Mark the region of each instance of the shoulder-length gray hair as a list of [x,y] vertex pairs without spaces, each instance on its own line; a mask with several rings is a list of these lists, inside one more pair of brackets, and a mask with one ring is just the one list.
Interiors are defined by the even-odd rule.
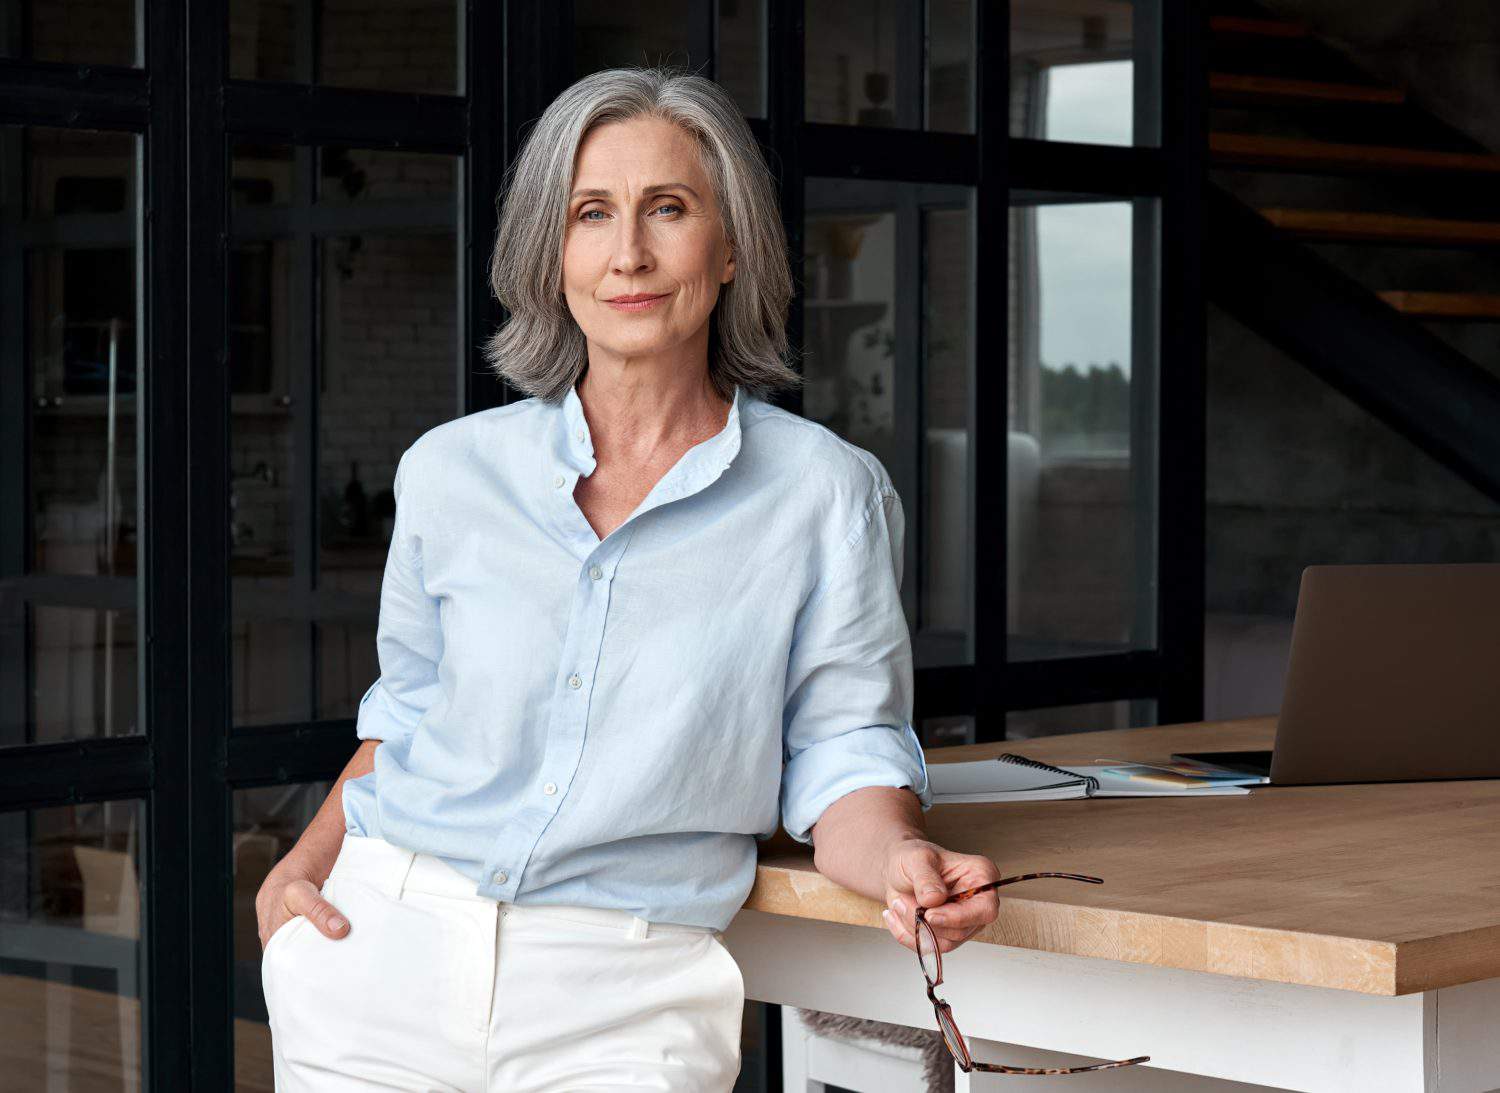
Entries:
[[587,367],[586,338],[569,311],[562,287],[563,245],[576,153],[585,136],[598,125],[645,116],[671,121],[696,138],[737,263],[733,281],[723,284],[710,321],[708,370],[717,391],[727,400],[738,383],[762,398],[771,391],[798,386],[803,378],[782,360],[787,351],[785,320],[793,289],[786,240],[772,178],[753,135],[732,98],[714,82],[674,67],[611,68],[587,75],[559,94],[537,121],[507,174],[506,191],[490,265],[491,288],[511,316],[483,345],[484,357],[497,375],[525,394],[560,401]]

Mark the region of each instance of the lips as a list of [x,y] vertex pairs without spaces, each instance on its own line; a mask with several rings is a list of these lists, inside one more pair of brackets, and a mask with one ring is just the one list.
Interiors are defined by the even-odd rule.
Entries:
[[653,308],[660,302],[666,298],[668,294],[651,295],[643,294],[639,294],[631,296],[617,297],[606,301],[607,305],[618,312],[644,312]]
[[658,298],[666,294],[641,294],[622,296],[612,298],[607,302],[614,303],[637,303]]

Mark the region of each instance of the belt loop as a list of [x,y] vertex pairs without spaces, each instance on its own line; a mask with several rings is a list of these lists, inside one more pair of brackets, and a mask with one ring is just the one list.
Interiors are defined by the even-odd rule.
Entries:
[[650,924],[647,920],[639,916],[632,916],[632,921],[626,931],[626,937],[633,939],[639,939],[647,936]]

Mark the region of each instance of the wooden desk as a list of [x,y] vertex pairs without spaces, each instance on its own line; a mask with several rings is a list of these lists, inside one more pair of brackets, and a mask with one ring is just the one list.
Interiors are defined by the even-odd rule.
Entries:
[[[1004,891],[997,921],[945,960],[945,996],[980,1059],[1031,1064],[1036,1060],[1152,1055],[1151,1066],[1063,1079],[1097,1089],[1235,1089],[1242,1083],[1298,1090],[1489,1090],[1500,1087],[1500,1047],[1490,1042],[1500,1000],[1500,780],[1255,789],[1247,796],[1198,799],[1116,799],[938,806],[926,815],[934,842],[992,857],[1006,874],[1054,869],[1101,876],[1104,886],[1038,880]],[[764,843],[756,887],[724,938],[741,962],[750,998],[932,1028],[934,1019],[913,954],[893,942],[880,920],[881,904],[836,886],[814,871],[810,849],[782,838]],[[1010,750],[1041,760],[1164,759],[1173,751],[1270,748],[1275,719],[1262,718],[939,749],[927,753],[930,764],[988,757]],[[959,1092],[1034,1079],[958,1074]]]

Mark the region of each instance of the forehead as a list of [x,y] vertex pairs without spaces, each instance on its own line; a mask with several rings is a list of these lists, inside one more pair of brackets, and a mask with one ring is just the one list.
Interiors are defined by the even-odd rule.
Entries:
[[696,139],[678,126],[658,118],[641,117],[597,126],[582,140],[575,162],[573,184],[575,188],[615,189],[617,185],[627,185],[633,190],[659,182],[681,180],[698,187],[706,180]]

